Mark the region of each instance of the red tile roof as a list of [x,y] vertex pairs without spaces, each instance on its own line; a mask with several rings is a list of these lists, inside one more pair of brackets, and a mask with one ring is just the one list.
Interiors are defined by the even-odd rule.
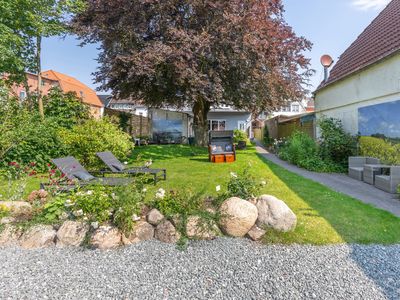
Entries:
[[92,106],[100,107],[104,106],[97,95],[96,92],[78,80],[70,76],[51,70],[42,72],[42,75],[47,78],[53,80],[58,81],[60,86],[61,90],[65,92],[75,92],[79,98],[80,96],[83,102]]
[[322,83],[318,89],[325,87],[356,72],[377,62],[395,53],[400,50],[400,0],[392,0],[387,6],[361,34],[345,52],[340,57],[338,61],[331,70],[330,75],[327,81]]

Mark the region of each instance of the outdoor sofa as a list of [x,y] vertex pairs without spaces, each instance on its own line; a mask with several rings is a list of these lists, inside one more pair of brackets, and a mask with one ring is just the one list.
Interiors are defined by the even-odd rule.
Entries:
[[349,166],[348,169],[348,176],[357,180],[362,181],[364,180],[364,165],[371,165],[380,164],[380,160],[375,158],[369,157],[349,157],[348,162]]
[[141,167],[135,167],[127,169],[125,165],[118,160],[111,152],[107,151],[108,152],[101,152],[95,153],[104,163],[108,168],[108,170],[100,170],[100,174],[104,175],[107,174],[125,174],[130,175],[149,174],[153,176],[154,180],[154,184],[156,184],[160,177],[166,181],[166,169],[152,169],[145,166]]

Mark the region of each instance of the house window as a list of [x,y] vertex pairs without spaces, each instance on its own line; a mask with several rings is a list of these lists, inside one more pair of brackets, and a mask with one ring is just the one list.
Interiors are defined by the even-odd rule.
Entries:
[[224,131],[226,127],[226,120],[209,120],[208,123],[208,129],[214,131]]
[[24,91],[20,91],[19,96],[21,100],[24,100],[26,97],[26,92]]
[[242,121],[238,121],[238,129],[244,131],[246,130],[246,122]]
[[299,104],[292,104],[292,112],[299,112],[300,111],[300,107]]
[[290,106],[283,106],[281,109],[282,112],[290,112]]

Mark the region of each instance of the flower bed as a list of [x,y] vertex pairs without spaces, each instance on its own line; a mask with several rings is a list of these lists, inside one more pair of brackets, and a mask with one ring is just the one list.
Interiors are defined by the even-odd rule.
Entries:
[[[248,237],[254,240],[260,240],[269,228],[281,231],[293,231],[298,219],[284,202],[272,196],[266,195],[255,197],[260,186],[266,184],[266,181],[258,182],[245,171],[241,174],[232,173],[226,188],[216,187],[219,192],[217,197],[212,198],[189,191],[166,191],[160,188],[153,196],[147,194],[147,188],[139,179],[132,185],[113,188],[98,186],[81,187],[69,193],[47,192],[42,190],[32,192],[28,198],[29,202],[21,202],[18,208],[11,205],[18,202],[4,202],[0,204],[8,209],[0,218],[4,228],[0,235],[0,246],[17,245],[26,248],[85,246],[101,249],[108,249],[139,242],[155,238],[163,242],[184,245],[188,239],[212,239],[222,235],[237,237]],[[17,209],[24,206],[24,210]]]

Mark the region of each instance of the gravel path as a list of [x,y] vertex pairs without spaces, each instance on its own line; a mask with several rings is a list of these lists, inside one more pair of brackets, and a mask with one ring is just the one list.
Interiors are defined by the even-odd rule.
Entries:
[[155,241],[147,242],[113,251],[96,251],[76,249],[48,249],[28,251],[14,248],[0,249],[0,299],[140,299],[337,299],[400,299],[400,246],[350,246],[346,245],[322,247],[304,246],[262,246],[243,239],[233,239],[223,238],[208,242],[192,242],[185,251],[177,250],[174,245],[168,245]]

